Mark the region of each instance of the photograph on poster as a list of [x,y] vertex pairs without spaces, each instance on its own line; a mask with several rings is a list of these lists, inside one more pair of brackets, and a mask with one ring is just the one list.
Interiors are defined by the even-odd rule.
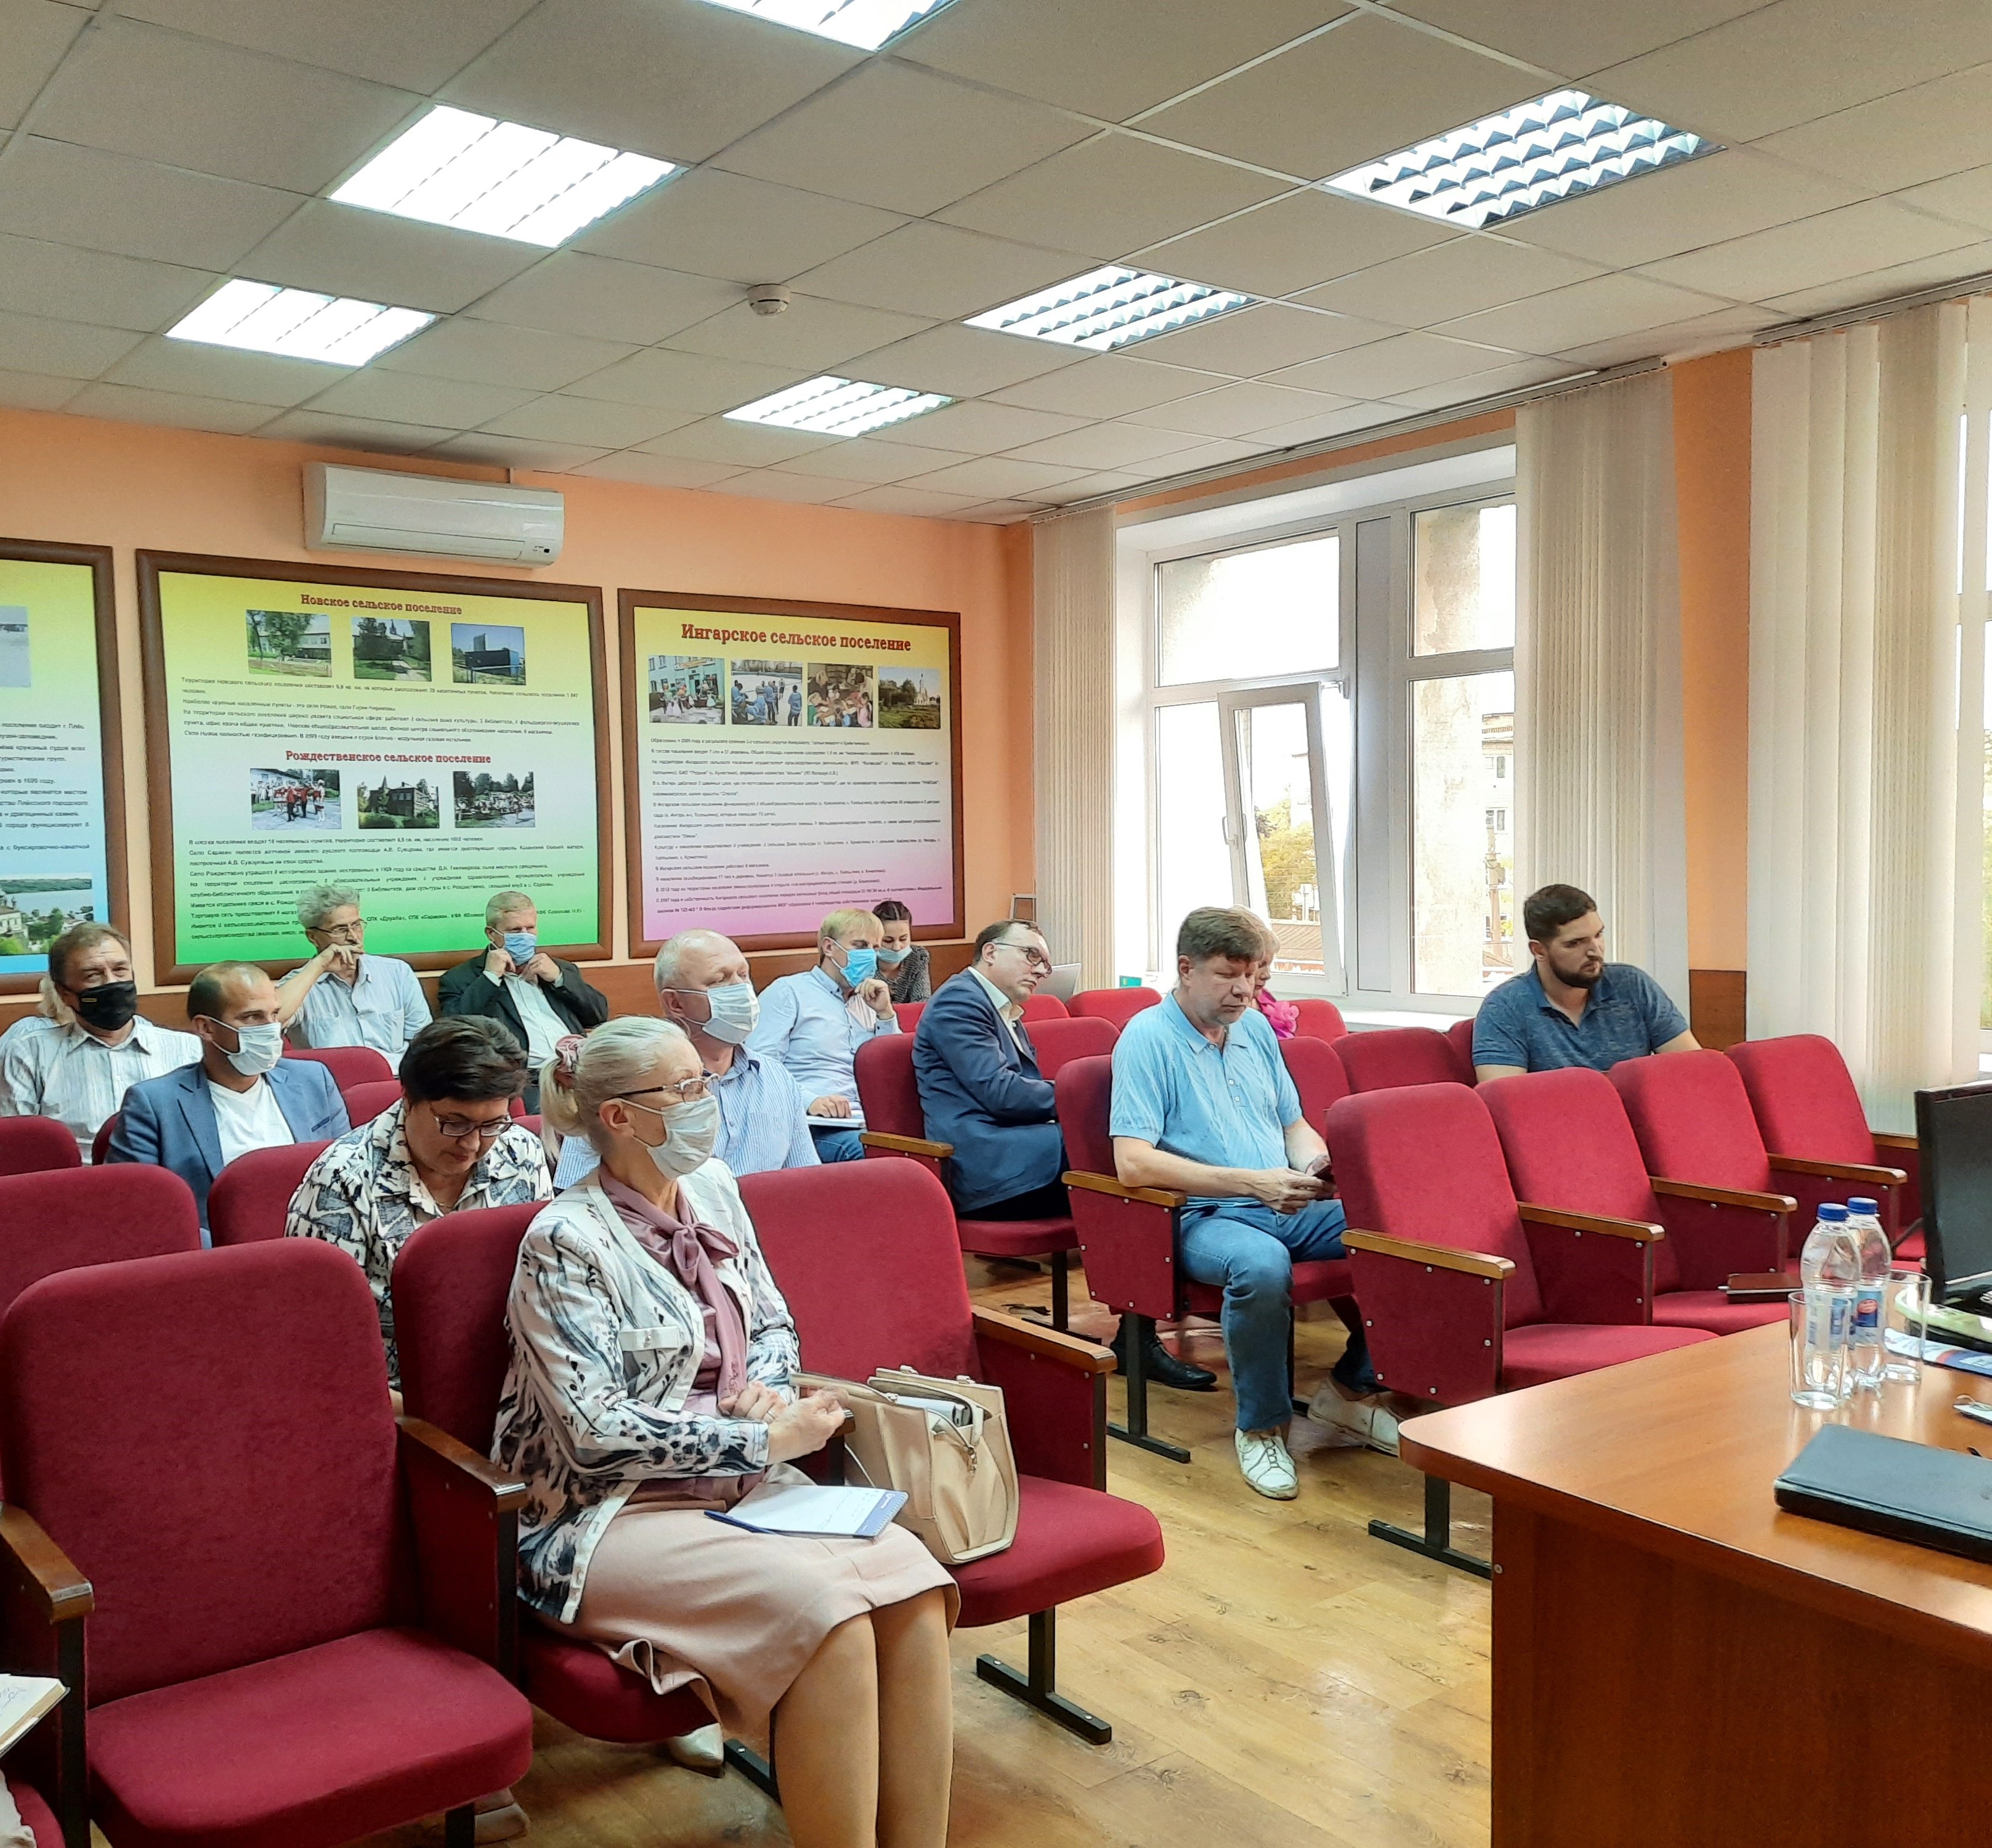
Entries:
[[831,661],[811,662],[808,667],[809,722],[815,727],[869,728],[875,725],[877,670],[868,663]]
[[732,722],[736,725],[796,726],[802,723],[803,670],[800,662],[749,659],[737,660],[732,668]]
[[459,770],[453,773],[454,827],[457,829],[529,829],[536,827],[534,775],[530,770],[497,776],[485,770],[472,773]]
[[453,678],[457,684],[485,684],[519,687],[526,685],[525,636],[524,628],[479,623],[455,623],[452,626]]
[[329,677],[332,671],[331,634],[328,616],[293,612],[251,609],[246,612],[247,664],[251,672],[292,677]]
[[724,722],[721,694],[725,663],[721,657],[656,655],[649,659],[649,718],[652,723],[716,725]]
[[361,780],[356,791],[357,826],[362,830],[438,830],[441,824],[437,789],[426,779],[391,778],[384,773],[374,786]]
[[882,670],[878,688],[878,724],[884,728],[939,731],[941,725],[941,675],[937,669],[907,669],[895,672]]
[[0,605],[0,687],[26,689],[32,685],[29,613],[23,605]]
[[428,682],[431,677],[430,626],[427,622],[391,618],[364,616],[351,619],[353,673],[356,680]]
[[339,770],[321,766],[295,769],[252,768],[249,773],[251,827],[258,831],[336,831],[343,827]]
[[98,920],[103,914],[93,878],[87,872],[49,875],[12,875],[0,867],[0,957],[45,953],[47,945],[73,924]]

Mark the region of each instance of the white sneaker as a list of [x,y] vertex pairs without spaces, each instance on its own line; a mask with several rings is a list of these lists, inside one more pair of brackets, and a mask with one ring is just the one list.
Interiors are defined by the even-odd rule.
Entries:
[[1368,1399],[1349,1400],[1343,1397],[1331,1383],[1324,1383],[1311,1401],[1307,1415],[1315,1421],[1346,1433],[1356,1441],[1387,1455],[1399,1454],[1398,1423],[1394,1415],[1380,1402]]
[[1298,1476],[1293,1461],[1278,1433],[1253,1434],[1240,1430],[1235,1434],[1237,1455],[1246,1481],[1254,1491],[1271,1499],[1291,1500],[1298,1495]]

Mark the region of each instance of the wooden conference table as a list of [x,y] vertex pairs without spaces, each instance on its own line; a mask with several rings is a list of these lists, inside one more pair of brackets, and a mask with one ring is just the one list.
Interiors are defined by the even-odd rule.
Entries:
[[[1420,1469],[1493,1497],[1492,1848],[1923,1847],[1982,1837],[1986,1769],[1992,1761],[1992,1567],[1782,1512],[1773,1499],[1773,1481],[1825,1419],[1789,1401],[1787,1330],[1775,1326],[1408,1421],[1402,1430],[1402,1456]],[[1896,1383],[1840,1418],[1892,1435],[1992,1455],[1992,1431],[1951,1409],[1961,1393],[1992,1400],[1992,1382],[1929,1366],[1919,1387]]]

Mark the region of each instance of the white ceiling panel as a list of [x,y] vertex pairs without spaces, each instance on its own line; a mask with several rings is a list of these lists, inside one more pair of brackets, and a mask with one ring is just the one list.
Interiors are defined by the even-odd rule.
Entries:
[[694,414],[551,394],[488,421],[481,428],[496,435],[608,449],[619,449],[650,440],[694,421]]
[[699,0],[543,0],[534,12],[443,90],[444,99],[459,106],[680,162],[702,161],[861,61],[862,53]]
[[844,496],[835,504],[858,510],[885,514],[933,518],[955,518],[967,517],[979,503],[973,496],[936,493],[914,487],[882,486],[867,489]]
[[1346,408],[1349,398],[1282,386],[1246,383],[1230,385],[1208,393],[1128,414],[1127,422],[1208,437],[1242,438],[1270,427]]
[[1091,125],[1034,102],[964,84],[882,58],[874,61],[725,150],[715,163],[728,170],[913,215],[925,215],[1090,135]]
[[1543,250],[1481,235],[1464,237],[1378,265],[1308,291],[1299,299],[1313,305],[1404,326],[1421,327],[1592,278],[1602,273],[1598,266]]
[[417,109],[421,99],[407,92],[107,15],[76,46],[39,101],[35,124],[38,134],[204,172],[308,194],[325,187]]
[[1585,370],[1557,360],[1523,360],[1509,365],[1393,394],[1393,401],[1414,410],[1429,411],[1515,391],[1559,378],[1574,376]]
[[1151,477],[1124,472],[1103,471],[1067,480],[1049,489],[1033,491],[1042,493],[1045,502],[1052,506],[1063,505],[1104,494],[1119,493],[1138,486]]
[[796,287],[810,294],[936,319],[957,319],[1049,285],[1083,270],[1086,259],[1074,254],[1045,250],[922,219],[800,275]]
[[83,380],[98,377],[138,345],[142,336],[128,330],[16,313],[0,313],[0,355],[12,369]]
[[727,419],[722,417],[708,417],[676,429],[642,446],[650,452],[702,461],[728,462],[736,467],[759,467],[776,464],[810,451],[824,448],[844,440],[791,429]]
[[31,135],[22,135],[9,145],[0,175],[0,231],[218,271],[228,268],[298,207],[298,198],[288,193],[172,169]]
[[1431,333],[1407,332],[1363,347],[1290,370],[1278,375],[1281,382],[1363,399],[1394,398],[1404,391],[1488,370],[1513,360],[1513,354]]
[[1029,497],[1032,493],[1073,479],[1078,472],[1069,466],[1022,461],[1006,456],[993,456],[953,465],[912,479],[907,485],[935,491],[960,494],[980,500],[1010,496]]
[[897,46],[901,56],[938,69],[1110,120],[1120,121],[1215,77],[1346,12],[1340,0],[1229,0],[1220,7],[1195,0],[969,0],[936,15]]
[[1035,503],[1002,500],[981,503],[965,509],[960,517],[965,520],[991,524],[1015,524],[1042,510]]
[[1664,5],[1599,5],[1597,0],[1390,0],[1395,10],[1566,77],[1575,77],[1634,57],[1754,10],[1767,0],[1667,0]]
[[[1213,438],[1161,459],[1155,466],[1169,477],[1249,459],[1267,453],[1267,445],[1257,442]],[[1163,474],[1149,477],[1161,479]]]
[[385,354],[374,363],[385,369],[466,382],[552,392],[631,356],[630,346],[460,317],[442,321]]
[[1986,230],[1992,230],[1992,164],[1911,189],[1892,196],[1896,203]]
[[1114,418],[1227,383],[1223,375],[1192,371],[1116,355],[1090,357],[1059,371],[989,394],[996,401],[1031,408],[1059,411],[1084,418]]
[[1734,346],[1755,331],[1775,323],[1779,316],[1768,309],[1752,306],[1732,306],[1699,317],[1572,348],[1564,356],[1573,364],[1598,369],[1648,358],[1680,359]]
[[54,0],[0,0],[0,46],[5,49],[0,58],[0,128],[12,128],[53,73],[90,15],[76,5],[56,4]]
[[956,326],[940,326],[852,360],[853,375],[872,381],[965,397],[991,392],[1080,362],[1080,351],[1059,343]]
[[830,370],[854,356],[919,333],[931,324],[923,319],[798,294],[785,312],[773,317],[758,315],[743,301],[672,336],[670,344],[677,349],[812,370]]
[[800,382],[804,375],[792,369],[779,369],[657,348],[639,354],[575,383],[573,395],[702,414],[733,408]]
[[1893,191],[1992,161],[1992,63],[1938,79],[1771,136],[1760,145],[1764,151],[1873,191]]
[[1922,215],[1882,201],[1870,201],[1646,266],[1646,273],[1662,281],[1746,300],[1761,300],[1825,283],[1844,275],[1850,253],[1857,252],[1863,268],[1878,268],[1926,257],[1980,240],[1970,227]]
[[1579,346],[1694,317],[1728,305],[1717,300],[1630,274],[1614,274],[1548,292],[1515,304],[1441,324],[1440,332],[1466,340],[1539,355],[1561,353]]
[[1543,79],[1476,50],[1467,49],[1380,14],[1362,14],[1307,42],[1141,120],[1145,130],[1312,182],[1544,92]]
[[462,431],[520,406],[537,394],[530,391],[385,371],[371,365],[353,373],[311,401],[312,410],[432,425]]
[[740,472],[732,465],[659,456],[634,450],[613,453],[595,462],[582,464],[574,472],[579,476],[624,482],[652,487],[695,489],[708,488],[734,476]]
[[730,478],[725,488],[727,493],[797,503],[823,503],[840,499],[848,492],[849,483],[770,469],[750,471]]
[[582,235],[577,247],[600,254],[747,284],[786,281],[899,227],[904,220],[873,208],[711,169],[704,169],[670,180]]
[[0,237],[0,309],[150,332],[170,324],[220,280],[213,273],[43,241]]
[[428,448],[457,433],[446,428],[303,410],[291,411],[261,427],[257,434],[264,437],[387,455],[411,455]]
[[298,405],[350,375],[353,369],[305,360],[155,336],[145,340],[104,375],[110,381],[188,396],[210,397],[282,407]]
[[1312,189],[1294,192],[1211,226],[1151,247],[1138,254],[1140,266],[1169,276],[1208,282],[1263,297],[1285,296],[1335,277],[1448,241],[1456,235],[1450,229],[1415,216]]
[[53,411],[60,409],[85,386],[84,381],[0,369],[0,404],[12,408]]
[[1977,242],[1930,258],[1861,273],[1767,301],[1763,305],[1779,321],[1825,313],[1936,286],[1960,278],[1992,273],[1992,242]]
[[1114,258],[1286,191],[1282,183],[1224,163],[1118,133],[1109,133],[1056,155],[947,209],[939,215],[948,222],[1008,237]]
[[594,448],[534,442],[526,439],[503,438],[475,431],[457,436],[435,445],[428,453],[440,457],[541,472],[565,472],[588,462],[599,460],[609,452]]
[[309,5],[271,4],[269,0],[119,0],[118,10],[131,18],[427,94],[442,84],[531,9],[536,0],[424,0],[417,6],[402,0],[314,0]]
[[927,472],[950,462],[973,460],[971,455],[923,448],[882,438],[858,438],[838,441],[791,458],[783,465],[793,471],[860,482],[888,482]]
[[[1010,452],[1020,459],[1097,470],[1123,469],[1149,462],[1189,446],[1192,438],[1176,430],[1143,428],[1131,423],[1101,423],[1015,448]],[[1242,391],[1264,389],[1250,385],[1226,388]]]
[[537,247],[317,199],[305,203],[241,260],[240,271],[259,280],[442,313],[455,312],[545,257]]
[[101,382],[88,385],[63,406],[65,413],[113,420],[238,435],[246,434],[268,421],[273,414],[271,407],[150,390]]
[[642,346],[652,344],[726,309],[742,299],[738,285],[569,250],[547,254],[529,270],[476,301],[470,312],[479,319]]
[[1403,419],[1407,413],[1395,404],[1358,402],[1340,410],[1250,432],[1250,441],[1271,448],[1284,448],[1321,442]]
[[1080,428],[1083,419],[984,401],[967,401],[946,406],[892,427],[895,439],[915,446],[984,454],[1011,449]]
[[1274,304],[1236,311],[1141,343],[1142,352],[1154,361],[1243,377],[1259,377],[1304,361],[1385,338],[1396,330],[1390,326],[1344,315]]

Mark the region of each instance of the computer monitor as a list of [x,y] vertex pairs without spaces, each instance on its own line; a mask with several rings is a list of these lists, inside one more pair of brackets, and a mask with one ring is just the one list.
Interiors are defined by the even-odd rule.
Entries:
[[1083,966],[1074,963],[1054,965],[1049,974],[1040,984],[1035,993],[1069,1003],[1076,990]]
[[1920,1182],[1926,1251],[1925,1263],[1934,1298],[1953,1304],[1970,1301],[1992,1291],[1992,1083],[1980,1083],[1917,1092],[1915,1099],[1917,1134],[1920,1147]]

